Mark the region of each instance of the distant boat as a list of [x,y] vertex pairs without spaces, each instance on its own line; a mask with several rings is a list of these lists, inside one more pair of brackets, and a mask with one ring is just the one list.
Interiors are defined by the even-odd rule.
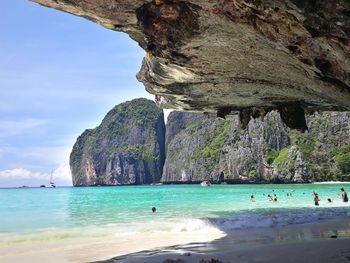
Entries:
[[211,184],[209,180],[204,180],[206,181],[202,181],[200,185],[204,187],[211,186]]
[[40,188],[45,188],[47,186],[43,185],[40,185]]
[[50,182],[48,186],[46,187],[51,188],[55,188],[56,186],[53,181],[52,179],[53,175],[53,173],[51,170]]
[[23,185],[23,186],[18,187],[20,188],[29,188],[29,186]]

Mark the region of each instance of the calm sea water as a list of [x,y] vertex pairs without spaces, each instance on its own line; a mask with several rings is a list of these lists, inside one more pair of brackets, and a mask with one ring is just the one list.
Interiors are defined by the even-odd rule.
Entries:
[[[46,188],[0,189],[0,235],[14,234],[43,233],[48,230],[65,230],[65,233],[75,233],[79,236],[82,232],[93,234],[101,234],[111,227],[120,234],[137,231],[178,230],[183,231],[210,226],[229,229],[259,227],[272,227],[282,225],[311,222],[317,220],[350,216],[350,205],[342,202],[339,193],[340,187],[345,187],[350,193],[350,185],[326,184],[319,185],[309,184],[302,185],[213,185],[209,187],[202,187],[198,185],[174,185],[111,187],[61,188],[52,189]],[[312,192],[317,192],[321,199],[319,208],[314,206]],[[267,194],[277,194],[278,198],[277,203],[268,201]],[[250,195],[255,195],[256,203],[250,203]],[[157,208],[156,214],[150,211],[153,206]],[[331,198],[333,202],[328,204],[327,198]],[[288,197],[286,193],[291,193],[293,197]]]

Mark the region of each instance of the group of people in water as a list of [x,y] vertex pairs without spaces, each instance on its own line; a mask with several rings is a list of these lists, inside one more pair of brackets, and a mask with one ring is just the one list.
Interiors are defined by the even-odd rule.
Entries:
[[[277,202],[278,200],[277,195],[275,193],[272,195],[268,194],[267,196],[269,201]],[[255,200],[254,195],[251,195],[250,201],[253,203],[254,201],[255,203]],[[292,197],[292,193],[287,193],[287,197]],[[294,190],[291,191],[294,192]],[[264,194],[263,194],[264,196],[266,195]]]
[[[269,194],[268,197],[270,202],[271,201],[277,202],[277,196],[275,193],[273,196]],[[255,200],[254,195],[251,195],[250,201],[253,203],[254,201],[255,203]]]
[[[349,201],[348,198],[346,191],[342,188],[340,189],[341,193],[342,201],[346,203]],[[315,206],[319,206],[319,202],[321,201],[318,194],[315,192],[313,192]],[[278,200],[277,195],[275,194],[272,195],[268,194],[267,196],[269,201],[273,202],[277,202]],[[251,204],[255,202],[255,198],[254,195],[251,195],[250,200]],[[292,193],[287,192],[287,197],[292,197]],[[156,211],[156,207],[152,207],[152,212],[155,213]],[[329,198],[326,200],[330,203],[332,203],[332,200]],[[294,190],[291,191],[294,192]],[[264,193],[263,195],[265,195]]]
[[[348,202],[348,197],[346,191],[345,192],[344,188],[342,188],[340,189],[341,193],[342,201],[344,202]],[[315,206],[319,206],[319,201],[321,201],[318,194],[315,192],[313,192],[314,198],[314,200]],[[326,200],[330,203],[332,203],[331,197]]]
[[[340,188],[342,200],[344,202],[348,202],[348,197],[346,192],[345,192],[344,188]],[[313,192],[315,206],[319,206],[319,202],[321,201],[318,194],[315,192]],[[273,196],[269,194],[267,196],[269,201],[276,202],[277,202],[278,199],[276,194],[273,194]],[[255,201],[254,195],[251,195],[250,200],[251,203],[254,203]],[[292,197],[292,193],[287,193],[287,197]],[[332,202],[331,198],[329,198],[327,199],[329,203],[333,203]],[[292,191],[294,191],[293,189]],[[263,195],[265,195],[264,193]]]

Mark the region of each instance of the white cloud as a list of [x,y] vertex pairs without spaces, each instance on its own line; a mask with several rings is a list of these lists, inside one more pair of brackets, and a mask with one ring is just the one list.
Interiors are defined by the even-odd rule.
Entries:
[[69,164],[68,162],[65,162],[61,164],[57,169],[53,171],[53,180],[59,182],[67,182],[71,183],[69,185],[73,184],[72,183],[72,177]]
[[46,176],[45,174],[32,172],[28,170],[21,168],[15,168],[15,169],[0,171],[0,178],[3,179],[7,179],[11,180],[14,179],[18,180],[19,179],[41,179],[45,176]]
[[[20,168],[11,169],[0,171],[0,187],[18,187],[23,185],[32,186],[48,185],[50,180],[51,174],[47,173],[34,172],[26,169]],[[72,184],[71,172],[70,171],[69,165],[66,161],[65,163],[63,163],[57,168],[53,171],[52,178],[53,182],[58,186],[71,186]]]
[[42,127],[46,124],[46,121],[41,119],[27,118],[28,119],[16,120],[0,120],[0,137],[6,137],[22,135],[22,134],[27,133],[34,129],[36,129]]

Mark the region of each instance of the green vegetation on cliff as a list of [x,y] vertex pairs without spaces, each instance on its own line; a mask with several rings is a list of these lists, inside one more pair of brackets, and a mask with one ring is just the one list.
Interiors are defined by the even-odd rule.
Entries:
[[[209,117],[199,113],[173,112],[169,115],[166,134],[167,141],[165,146],[164,125],[162,112],[153,102],[142,99],[121,104],[112,109],[106,116],[100,126],[95,129],[87,130],[78,138],[71,155],[71,163],[75,185],[96,184],[137,184],[158,182],[163,169],[162,180],[170,182],[177,181],[199,181],[208,179],[218,182],[229,180],[252,182],[298,182],[340,180],[350,180],[350,119],[348,113],[323,112],[307,116],[308,131],[304,133],[292,131],[284,125],[277,112],[269,112],[263,120],[254,118],[245,130],[239,128],[238,116],[228,116],[226,120],[219,120],[215,117]],[[165,159],[165,147],[168,151]],[[162,165],[165,161],[164,170]]]
[[291,144],[298,147],[303,154],[305,158],[305,159],[309,159],[313,152],[314,152],[317,138],[317,132],[319,131],[314,130],[307,132],[303,133],[299,131],[295,130],[291,130],[290,135],[291,140]]
[[337,167],[342,173],[345,177],[350,177],[350,145],[346,145],[346,146],[332,148],[329,153],[333,157],[336,162]]
[[286,162],[288,159],[288,148],[283,148],[279,153],[275,160],[274,161],[275,164],[278,165],[279,165]]
[[230,121],[228,120],[220,120],[214,131],[213,137],[211,137],[207,144],[203,145],[202,147],[198,147],[195,151],[195,160],[199,160],[203,159],[208,161],[218,161],[221,152],[226,141],[228,137],[228,133],[230,128]]
[[271,165],[279,155],[279,152],[276,150],[272,148],[267,144],[265,144],[265,159],[269,165]]
[[219,182],[224,179],[233,180],[261,182],[299,182],[337,180],[350,180],[350,122],[349,113],[335,112],[329,112],[317,113],[307,116],[307,123],[309,130],[304,133],[290,129],[285,126],[277,112],[271,112],[265,116],[264,120],[255,119],[250,121],[247,129],[243,130],[239,128],[238,118],[234,116],[222,121],[199,114],[174,112],[167,124],[172,130],[176,123],[182,130],[175,133],[168,132],[167,158],[163,175],[163,181],[197,181],[208,179]]
[[146,99],[137,99],[116,105],[105,117],[100,125],[94,129],[87,130],[78,138],[71,154],[70,161],[74,185],[89,185],[102,184],[106,185],[125,184],[139,184],[159,181],[161,176],[165,155],[164,143],[165,129],[164,119],[162,110],[157,107],[154,102]]

